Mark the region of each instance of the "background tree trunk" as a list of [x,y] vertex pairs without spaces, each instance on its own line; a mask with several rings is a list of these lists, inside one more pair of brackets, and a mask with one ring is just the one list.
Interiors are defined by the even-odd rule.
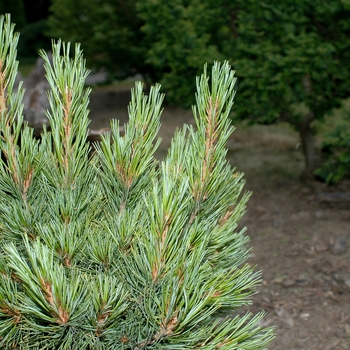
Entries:
[[313,174],[314,170],[318,167],[320,159],[319,155],[316,149],[314,136],[312,130],[310,126],[313,120],[315,120],[315,116],[313,112],[310,112],[302,118],[301,122],[295,123],[301,139],[302,148],[305,159],[305,168],[303,173],[300,177],[304,180],[308,180],[313,178]]

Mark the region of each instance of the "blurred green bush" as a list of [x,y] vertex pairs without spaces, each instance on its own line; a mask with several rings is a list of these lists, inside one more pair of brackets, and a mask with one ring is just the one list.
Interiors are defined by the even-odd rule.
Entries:
[[51,39],[44,34],[47,32],[48,28],[46,19],[42,19],[35,22],[25,25],[21,30],[20,38],[18,46],[18,56],[22,63],[34,62],[38,56],[38,51],[43,48],[46,51],[51,49]]
[[319,168],[315,170],[315,176],[329,184],[333,184],[337,183],[345,177],[350,174],[350,120],[344,120],[344,122],[337,126],[330,132],[325,134],[325,138],[322,144],[322,152],[325,157],[325,161]]

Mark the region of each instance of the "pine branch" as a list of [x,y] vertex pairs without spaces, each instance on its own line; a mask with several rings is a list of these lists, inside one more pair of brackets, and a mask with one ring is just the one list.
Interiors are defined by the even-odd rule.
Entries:
[[144,190],[145,186],[149,185],[155,170],[156,162],[154,158],[154,154],[159,145],[160,140],[155,140],[160,127],[160,116],[162,111],[161,106],[164,96],[159,93],[160,86],[152,87],[148,96],[143,93],[143,83],[137,82],[131,94],[132,98],[128,108],[129,116],[129,123],[124,126],[124,134],[122,137],[119,128],[119,124],[116,120],[111,122],[111,133],[102,136],[102,142],[96,145],[97,152],[101,162],[102,166],[101,176],[103,180],[107,197],[118,197],[116,205],[120,211],[124,210],[129,200],[136,201],[140,200],[139,196]]
[[234,129],[230,123],[229,115],[235,93],[235,76],[228,63],[215,63],[210,78],[205,67],[203,75],[197,79],[197,104],[193,109],[197,129],[186,126],[175,134],[168,154],[162,162],[155,159],[154,153],[160,142],[158,135],[163,96],[158,85],[145,94],[141,83],[136,83],[128,110],[130,119],[121,133],[118,121],[111,121],[111,132],[103,136],[92,156],[87,142],[89,89],[83,87],[87,72],[79,44],[71,55],[70,46],[59,41],[53,44],[52,58],[42,51],[50,89],[48,115],[51,131],[44,129],[40,142],[34,139],[33,132],[23,120],[22,105],[23,90],[20,84],[14,93],[14,79],[17,71],[16,48],[18,36],[14,32],[9,17],[0,17],[0,148],[1,152],[0,175],[0,347],[22,349],[151,349],[264,349],[273,336],[271,329],[260,328],[258,324],[264,314],[239,316],[236,311],[241,305],[250,305],[261,276],[246,261],[250,253],[245,229],[237,231],[238,224],[245,212],[250,193],[244,192],[243,174],[237,172],[226,160],[226,142]]
[[[89,124],[87,107],[89,100],[90,89],[85,90],[84,86],[84,82],[89,72],[86,70],[85,65],[79,45],[76,45],[74,58],[70,60],[70,44],[65,45],[59,41],[53,45],[52,60],[45,52],[41,51],[41,55],[44,60],[44,66],[47,73],[47,78],[50,86],[49,99],[51,110],[47,114],[51,127],[54,147],[54,152],[63,181],[62,185],[66,189],[74,187],[74,180],[86,163],[89,151],[86,141],[88,134],[87,126]],[[60,178],[56,181],[60,184]]]

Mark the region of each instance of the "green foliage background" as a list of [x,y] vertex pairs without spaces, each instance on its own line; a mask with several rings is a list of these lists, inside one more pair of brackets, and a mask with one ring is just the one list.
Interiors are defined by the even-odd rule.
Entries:
[[12,19],[17,26],[18,31],[19,30],[23,28],[27,22],[26,18],[25,7],[23,1],[24,0],[0,0],[0,14],[10,13],[12,17]]
[[[42,0],[31,6],[19,0],[15,3],[1,0],[0,8],[4,12],[13,12],[13,16],[22,30],[22,40],[19,47],[20,58],[30,54],[32,58],[39,48],[49,49],[47,35],[69,41],[82,43],[90,68],[106,68],[110,75],[109,79],[121,79],[140,75],[148,87],[155,82],[160,82],[167,94],[166,103],[190,107],[194,102],[194,76],[199,75],[204,63],[212,64],[216,60],[228,60],[237,72],[240,92],[233,117],[239,120],[269,124],[286,120],[299,132],[302,147],[305,157],[305,178],[309,178],[322,161],[320,153],[314,142],[315,122],[320,121],[350,95],[349,81],[350,75],[350,0],[336,0],[329,2],[321,0],[272,0],[267,2],[251,0],[170,0],[165,2],[158,0],[93,0],[89,1],[75,0],[52,0],[51,14],[46,24],[49,0]],[[23,9],[27,17],[28,24],[24,26]]]
[[10,13],[12,20],[16,25],[16,30],[21,31],[21,39],[18,46],[18,55],[21,59],[21,63],[26,63],[31,64],[37,60],[39,49],[50,50],[51,48],[51,39],[46,35],[48,31],[47,20],[49,13],[50,0],[27,1],[21,0],[0,0],[0,15]]
[[139,1],[135,0],[119,1],[94,0],[89,2],[78,0],[53,0],[52,15],[49,20],[52,36],[82,42],[89,61],[97,67],[103,66],[119,78],[140,73],[148,83],[159,81],[167,93],[167,103],[188,106],[193,103],[193,76],[198,75],[204,63],[212,64],[214,60],[227,59],[237,71],[239,82],[239,92],[234,117],[252,122],[271,123],[278,121],[287,121],[299,131],[306,162],[306,173],[311,173],[320,162],[314,144],[312,122],[320,120],[350,94],[350,0],[338,0],[327,2],[320,0],[293,0],[261,2],[253,0],[204,0],[171,0],[166,2],[158,0]]
[[[51,33],[56,37],[82,42],[88,58],[95,58],[92,62],[110,68],[111,72],[121,74],[128,62],[134,73],[146,73],[143,69],[146,61],[151,79],[163,80],[178,94],[168,100],[176,103],[193,102],[192,96],[189,101],[187,86],[192,78],[192,70],[198,70],[206,62],[211,63],[216,59],[226,58],[232,63],[240,78],[241,100],[254,107],[250,114],[269,123],[280,116],[281,111],[292,113],[293,105],[302,102],[317,114],[322,114],[332,106],[335,95],[344,95],[343,90],[350,91],[344,78],[348,77],[350,10],[349,0],[338,0],[330,2],[305,0],[257,2],[253,0],[218,1],[174,0],[163,2],[159,0],[147,1],[115,1],[95,0],[87,2],[79,0],[54,0],[51,9],[53,14],[50,18]],[[188,84],[178,84],[179,75]],[[253,86],[256,93],[249,94]],[[247,108],[243,102],[241,108]]]
[[350,100],[346,99],[340,108],[335,110],[331,116],[326,118],[325,123],[316,126],[321,129],[321,133],[322,137],[319,137],[321,146],[322,153],[324,158],[324,163],[315,171],[315,175],[317,176],[325,182],[333,185],[345,178],[349,178],[350,172]]

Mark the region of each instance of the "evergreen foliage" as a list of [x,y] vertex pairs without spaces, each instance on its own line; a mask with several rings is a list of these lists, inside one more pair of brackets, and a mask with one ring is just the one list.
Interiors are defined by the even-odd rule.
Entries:
[[322,143],[322,149],[325,160],[321,166],[315,171],[316,176],[328,184],[335,184],[339,182],[344,178],[349,177],[350,173],[350,112],[342,110],[347,117],[341,123],[337,125],[330,131],[325,134],[325,138]]
[[69,41],[82,43],[85,54],[91,67],[97,69],[102,68],[107,69],[112,78],[123,79],[138,74],[142,74],[146,80],[152,73],[152,67],[145,62],[145,58],[147,54],[145,45],[143,43],[143,34],[139,31],[144,22],[139,18],[136,9],[136,0],[60,0],[58,1],[53,1],[50,9],[52,14],[48,20],[51,36]]
[[252,121],[269,124],[280,121],[288,122],[299,132],[302,148],[305,158],[305,176],[312,176],[320,161],[320,155],[314,142],[314,121],[320,121],[335,108],[339,107],[341,100],[350,96],[349,80],[350,76],[350,2],[339,0],[328,2],[317,0],[272,0],[268,2],[258,2],[254,0],[237,0],[230,4],[229,12],[236,33],[233,46],[226,45],[227,53],[233,57],[233,66],[240,74],[240,90],[235,111],[238,117]]
[[35,139],[32,131],[23,120],[21,103],[24,92],[21,84],[15,92],[14,83],[17,71],[16,48],[18,37],[8,15],[0,18],[0,100],[1,130],[0,151],[0,348],[8,349],[264,349],[273,337],[272,330],[258,325],[265,313],[239,315],[239,306],[249,305],[261,275],[245,262],[250,253],[245,229],[237,228],[250,194],[243,191],[244,184],[243,175],[232,168],[226,159],[225,143],[233,130],[228,117],[234,100],[236,78],[228,63],[215,63],[209,78],[206,68],[197,82],[196,105],[193,110],[197,128],[186,126],[175,135],[166,158],[158,162],[153,156],[160,141],[157,137],[163,98],[159,85],[152,87],[148,96],[144,95],[141,83],[136,83],[128,110],[130,119],[122,135],[117,121],[111,121],[111,132],[105,135],[93,154],[87,142],[89,89],[85,90],[84,81],[88,73],[78,44],[72,53],[69,45],[59,41],[53,44],[52,63],[45,52],[41,52],[51,89],[49,93],[50,109],[47,113],[52,130],[44,130],[39,141]]

